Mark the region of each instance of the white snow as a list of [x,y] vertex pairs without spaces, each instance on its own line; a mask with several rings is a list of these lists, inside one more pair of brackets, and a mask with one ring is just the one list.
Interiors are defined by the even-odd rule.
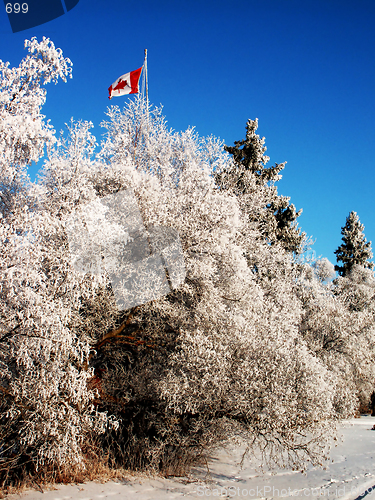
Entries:
[[253,499],[302,498],[326,498],[348,500],[375,500],[375,430],[371,430],[375,423],[375,418],[365,416],[345,422],[342,432],[343,440],[331,452],[331,462],[327,464],[325,469],[311,468],[304,474],[289,470],[266,471],[262,473],[258,472],[255,464],[245,464],[242,470],[239,465],[240,452],[221,451],[214,455],[209,463],[210,473],[209,477],[204,469],[195,468],[189,478],[149,478],[142,476],[132,479],[112,481],[105,483],[90,482],[85,484],[65,485],[57,485],[55,490],[42,492],[31,491],[18,495],[8,495],[8,500],[86,500],[103,499],[170,500],[183,497],[192,498],[249,498]]

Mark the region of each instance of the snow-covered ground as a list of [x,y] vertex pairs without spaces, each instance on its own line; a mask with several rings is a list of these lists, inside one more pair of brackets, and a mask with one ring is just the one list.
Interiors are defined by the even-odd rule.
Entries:
[[350,420],[342,431],[344,441],[331,451],[331,462],[323,469],[311,469],[305,474],[288,470],[279,470],[275,475],[267,472],[260,474],[252,465],[245,465],[242,470],[238,464],[239,455],[223,451],[216,454],[208,465],[211,471],[209,482],[202,481],[205,471],[197,469],[191,477],[183,479],[141,478],[103,483],[92,482],[85,484],[57,486],[55,490],[42,492],[30,491],[21,495],[10,495],[8,500],[76,500],[112,499],[159,500],[169,500],[182,497],[193,498],[246,498],[250,499],[263,498],[271,499],[286,498],[326,498],[348,500],[375,500],[375,431],[371,430],[375,423],[375,418],[365,416],[358,419]]

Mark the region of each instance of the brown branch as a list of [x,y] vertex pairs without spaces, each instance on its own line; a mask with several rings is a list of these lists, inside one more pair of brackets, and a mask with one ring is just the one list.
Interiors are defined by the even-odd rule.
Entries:
[[236,299],[230,298],[223,296],[221,296],[221,298],[227,300],[231,301],[238,302],[242,300],[242,298]]
[[0,342],[4,341],[4,340],[10,336],[19,328],[20,328],[20,324],[17,325],[11,330],[5,334],[0,338]]
[[[120,338],[120,335],[123,331],[130,323],[137,308],[138,307],[131,308],[131,310],[127,318],[118,328],[111,331],[104,335],[101,340],[96,343],[93,347],[93,351],[101,349],[105,344],[113,339]],[[90,362],[94,355],[94,352],[90,353],[88,361],[83,366],[85,370],[87,370]],[[130,338],[132,337],[121,336],[121,338]]]
[[116,329],[104,335],[102,339],[98,342],[95,344],[94,349],[99,349],[109,340],[114,337],[117,337],[130,323],[136,309],[136,307],[131,310],[131,311],[125,321]]
[[13,397],[15,396],[6,389],[4,387],[0,386],[0,391],[1,391],[5,394],[9,396]]
[[59,290],[66,280],[67,276],[68,276],[68,272],[66,272],[64,277],[63,278],[63,279],[59,285],[57,287],[54,294],[53,299],[61,297],[63,295],[57,295],[58,290]]
[[[138,339],[138,340],[133,336],[113,335],[109,337],[105,339],[104,339],[95,346],[97,350],[98,349],[102,348],[104,345],[110,341],[127,343],[127,344],[131,345],[136,346],[144,344],[145,345],[149,347],[153,347],[155,346],[147,345],[146,341]],[[133,333],[141,333],[141,330],[138,330]]]

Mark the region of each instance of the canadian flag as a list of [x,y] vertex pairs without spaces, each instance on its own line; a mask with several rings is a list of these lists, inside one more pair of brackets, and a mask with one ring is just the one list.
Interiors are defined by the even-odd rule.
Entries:
[[128,94],[138,93],[139,89],[138,85],[143,66],[136,70],[123,75],[116,80],[108,89],[109,93],[109,99],[115,96],[120,96]]

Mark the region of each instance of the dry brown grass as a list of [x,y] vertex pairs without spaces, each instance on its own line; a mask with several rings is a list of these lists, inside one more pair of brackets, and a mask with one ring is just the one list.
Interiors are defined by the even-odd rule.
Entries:
[[29,489],[35,489],[43,493],[46,490],[56,489],[56,485],[61,484],[81,484],[90,481],[97,481],[102,483],[116,479],[127,480],[139,476],[139,474],[120,468],[109,467],[107,458],[99,454],[96,448],[92,446],[86,450],[84,464],[80,468],[75,465],[62,468],[53,468],[49,467],[41,468],[37,471],[32,473],[25,470],[22,476],[18,473],[13,473],[9,471],[6,481],[0,487],[0,500],[10,494],[18,494]]

